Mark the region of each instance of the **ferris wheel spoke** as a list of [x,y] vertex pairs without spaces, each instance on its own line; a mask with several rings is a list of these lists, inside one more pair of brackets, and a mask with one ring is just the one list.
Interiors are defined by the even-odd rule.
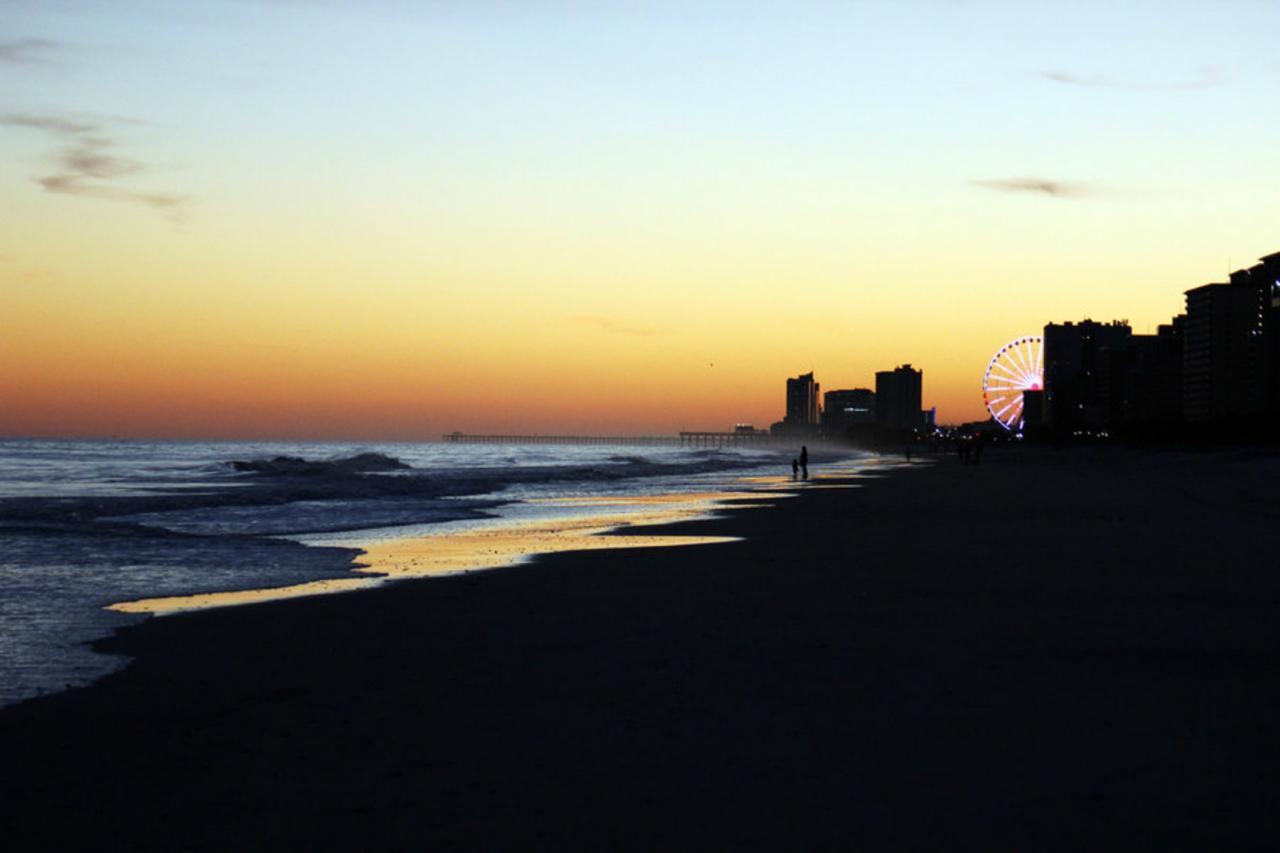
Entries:
[[1013,373],[1010,368],[998,365],[992,369],[1002,371],[993,375],[996,377],[1018,386],[1022,387],[1028,384],[1027,377],[1018,373]]
[[1019,345],[1012,352],[1014,356],[1014,361],[1023,379],[1029,382],[1031,366],[1028,353]]
[[1029,378],[1033,377],[1035,370],[1035,354],[1034,347],[1029,344],[1019,352],[1024,364],[1024,369]]
[[1025,372],[1025,366],[1022,361],[1020,353],[1020,347],[1015,345],[1010,347],[1006,352],[1008,364],[1011,369],[1021,374]]
[[1029,345],[1027,349],[1023,354],[1026,364],[1026,371],[1027,377],[1030,382],[1034,383],[1038,374],[1036,349],[1035,351],[1034,345]]
[[997,410],[1001,415],[1014,408],[1021,405],[1020,399],[1016,397],[1011,397],[999,401],[999,406]]
[[1002,398],[1015,397],[1020,398],[1026,389],[1018,387],[994,387],[987,390],[988,397],[994,398],[998,397]]
[[1013,379],[1021,379],[1021,372],[1014,366],[1003,363],[995,363],[989,370],[996,371],[996,375],[1002,375],[1007,376]]
[[1005,360],[1010,368],[1018,372],[1022,372],[1023,367],[1019,353],[1020,346],[1017,344],[1012,344],[1007,347],[1005,351]]
[[1007,351],[1007,358],[999,362],[1008,369],[1018,374],[1022,375],[1026,373],[1028,367],[1025,354],[1020,348],[1015,348]]
[[1023,390],[1028,387],[1024,380],[1005,377],[994,377],[992,382],[988,382],[988,388],[992,389],[1013,391],[1018,390]]
[[1020,401],[1013,400],[997,411],[995,414],[997,420],[1003,420],[1003,416],[1016,405],[1020,406]]

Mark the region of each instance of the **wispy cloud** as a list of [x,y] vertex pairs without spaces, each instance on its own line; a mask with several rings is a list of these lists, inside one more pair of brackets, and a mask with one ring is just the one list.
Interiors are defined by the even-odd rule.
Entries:
[[605,332],[636,336],[652,336],[659,333],[657,329],[646,327],[628,325],[616,319],[603,316],[577,316],[569,318],[574,323],[593,327]]
[[1084,75],[1058,70],[1043,71],[1038,74],[1041,78],[1064,85],[1084,87],[1119,89],[1144,92],[1167,92],[1190,91],[1214,87],[1224,84],[1227,80],[1226,75],[1216,68],[1200,69],[1196,76],[1187,79],[1155,82],[1131,80],[1100,75]]
[[23,114],[0,115],[0,125],[38,130],[59,139],[64,144],[55,157],[59,170],[52,174],[34,176],[33,180],[49,192],[77,196],[142,204],[163,213],[173,219],[180,220],[185,213],[187,198],[177,194],[140,191],[120,184],[119,179],[144,171],[144,165],[139,161],[116,154],[117,142],[110,134],[119,125],[139,123],[132,120],[119,118],[94,120],[72,119],[59,116]]
[[46,54],[56,49],[58,45],[54,41],[38,38],[23,38],[4,41],[0,41],[0,64],[24,64],[37,62],[44,58]]
[[1055,198],[1076,198],[1100,194],[1098,189],[1086,184],[1060,181],[1035,177],[1016,177],[997,179],[982,179],[970,181],[973,185],[986,189],[1003,192],[1043,195]]
[[42,130],[58,135],[73,136],[90,133],[98,128],[95,124],[52,116],[19,114],[9,114],[0,117],[0,124],[17,127],[24,127]]

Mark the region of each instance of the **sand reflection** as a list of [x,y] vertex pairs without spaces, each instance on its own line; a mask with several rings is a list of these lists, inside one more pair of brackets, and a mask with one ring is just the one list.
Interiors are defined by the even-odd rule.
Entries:
[[707,517],[727,501],[749,501],[760,507],[782,495],[753,492],[712,493],[560,499],[539,502],[568,507],[597,506],[631,507],[631,511],[576,517],[554,517],[522,522],[503,522],[467,529],[377,542],[366,546],[352,577],[311,582],[284,587],[152,598],[113,604],[108,609],[126,613],[169,614],[178,612],[364,589],[394,580],[450,575],[474,570],[500,568],[517,564],[538,554],[624,548],[646,548],[713,544],[735,541],[735,537],[647,534],[642,528]]

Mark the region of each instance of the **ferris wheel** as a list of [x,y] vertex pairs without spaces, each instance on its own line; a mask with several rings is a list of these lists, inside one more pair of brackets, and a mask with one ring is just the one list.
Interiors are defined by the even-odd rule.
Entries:
[[1005,345],[991,358],[983,378],[983,394],[984,402],[993,419],[1008,431],[1021,431],[1023,424],[1023,392],[1031,390],[1038,391],[1043,389],[1043,342],[1041,336],[1028,336],[1015,339]]

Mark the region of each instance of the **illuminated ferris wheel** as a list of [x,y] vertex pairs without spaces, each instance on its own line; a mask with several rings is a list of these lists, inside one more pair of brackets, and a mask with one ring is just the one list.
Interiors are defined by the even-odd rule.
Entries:
[[1023,424],[1023,392],[1030,390],[1038,391],[1043,389],[1043,344],[1041,336],[1029,336],[1015,339],[1004,346],[991,358],[983,378],[983,396],[985,404],[993,419],[1008,431],[1021,431]]

